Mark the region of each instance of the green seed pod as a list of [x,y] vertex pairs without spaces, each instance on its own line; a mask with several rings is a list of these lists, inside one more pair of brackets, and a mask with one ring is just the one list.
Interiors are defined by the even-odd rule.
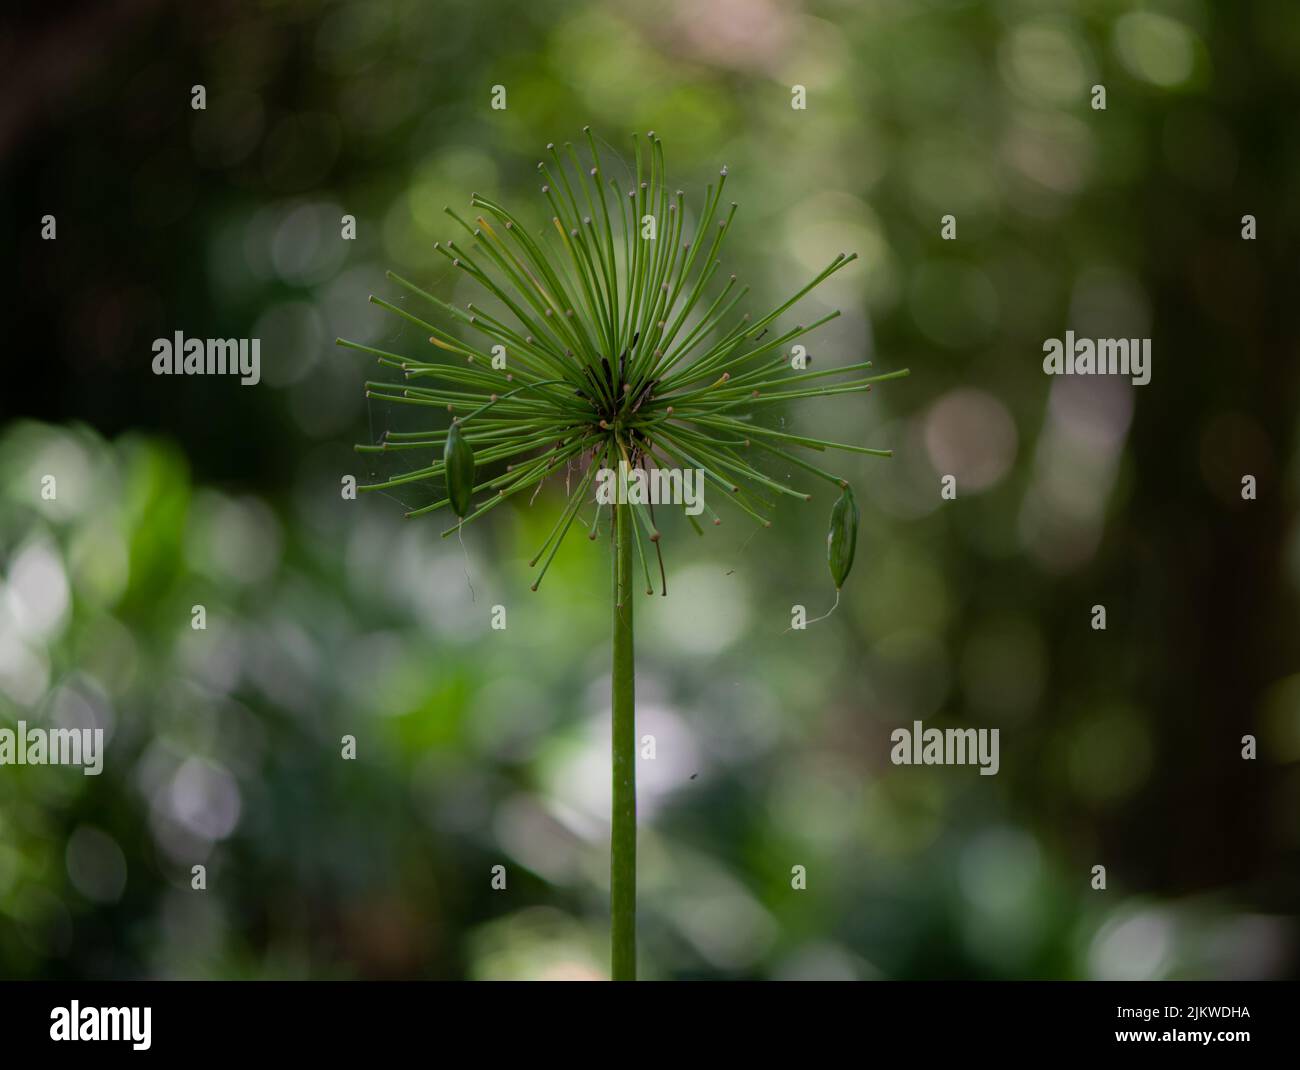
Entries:
[[470,510],[475,471],[474,455],[468,442],[462,437],[459,424],[454,421],[449,430],[444,449],[445,476],[448,495],[453,510],[457,516],[463,518]]
[[846,486],[833,506],[827,539],[828,549],[828,565],[838,593],[851,569],[855,553],[859,521],[859,510],[851,490]]

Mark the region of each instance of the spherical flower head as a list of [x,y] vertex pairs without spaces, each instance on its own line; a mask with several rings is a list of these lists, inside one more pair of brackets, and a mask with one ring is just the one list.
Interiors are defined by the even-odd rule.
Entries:
[[[765,424],[764,411],[789,402],[871,390],[874,383],[907,375],[907,370],[869,376],[870,361],[812,370],[799,340],[840,314],[837,309],[810,323],[779,329],[777,323],[805,296],[857,257],[843,252],[791,297],[758,318],[738,311],[749,292],[733,275],[718,281],[719,255],[737,213],[734,201],[723,207],[727,168],[708,186],[699,218],[688,224],[684,191],[669,188],[661,140],[650,133],[645,144],[635,137],[634,180],[626,190],[604,172],[595,137],[586,129],[589,162],[571,144],[548,146],[550,161],[538,164],[551,225],[536,235],[496,201],[475,192],[470,220],[444,209],[472,240],[467,248],[454,241],[437,243],[438,252],[495,299],[493,315],[471,303],[461,310],[390,271],[388,278],[442,313],[437,324],[372,295],[372,302],[427,331],[436,353],[425,361],[338,340],[405,374],[406,384],[367,382],[367,396],[451,413],[451,427],[385,435],[357,449],[369,452],[426,447],[442,451],[442,460],[358,489],[379,490],[429,480],[444,482],[446,497],[406,514],[413,517],[451,506],[460,520],[444,536],[563,471],[569,500],[531,565],[542,563],[535,590],[587,501],[597,502],[589,533],[595,539],[605,505],[627,504],[648,591],[653,587],[646,546],[655,550],[663,592],[667,589],[654,506],[666,504],[646,487],[685,485],[661,478],[665,472],[689,473],[764,527],[777,494],[806,502],[812,495],[762,472],[763,458],[779,458],[843,491],[847,482],[805,457],[831,450],[887,457],[890,452],[794,434]],[[722,523],[702,494],[683,504],[689,522],[702,532],[697,514]]]

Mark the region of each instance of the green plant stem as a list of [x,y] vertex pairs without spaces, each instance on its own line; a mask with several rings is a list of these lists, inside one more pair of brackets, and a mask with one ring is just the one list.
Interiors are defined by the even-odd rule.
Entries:
[[612,726],[611,930],[612,934],[612,980],[636,980],[636,856],[637,842],[635,776],[635,709],[633,623],[633,517],[627,504],[616,504],[613,509],[615,534],[613,601]]

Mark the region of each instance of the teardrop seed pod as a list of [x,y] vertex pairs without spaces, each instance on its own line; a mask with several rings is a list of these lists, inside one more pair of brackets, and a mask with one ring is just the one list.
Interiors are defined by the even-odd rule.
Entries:
[[444,449],[444,459],[448,497],[454,513],[463,519],[470,510],[475,470],[475,462],[473,452],[468,442],[462,437],[459,423],[453,422],[449,430]]
[[827,539],[829,568],[838,593],[849,573],[854,559],[859,522],[859,510],[851,490],[845,485],[840,496],[833,505]]

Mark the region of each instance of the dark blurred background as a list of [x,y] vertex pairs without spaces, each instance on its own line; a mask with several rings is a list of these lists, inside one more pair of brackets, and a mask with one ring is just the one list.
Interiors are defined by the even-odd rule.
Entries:
[[[390,423],[360,386],[381,371],[331,342],[340,336],[422,357],[422,333],[366,303],[390,268],[458,303],[474,298],[432,247],[456,233],[441,211],[484,191],[541,227],[536,160],[589,124],[627,159],[633,131],[655,130],[693,207],[723,163],[740,209],[723,263],[752,287],[751,312],[774,303],[843,248],[861,255],[785,326],[836,306],[845,312],[808,345],[816,359],[913,368],[909,380],[787,411],[785,426],[898,451],[841,465],[864,505],[858,559],[835,617],[784,636],[792,603],[825,610],[825,491],[757,535],[738,511],[700,540],[683,524],[665,529],[669,597],[638,601],[638,732],[657,736],[657,758],[640,762],[642,972],[663,978],[1295,977],[1300,876],[1300,560],[1296,298],[1300,13],[1292,0],[817,2],[168,3],[119,2],[7,5],[0,35],[0,184],[10,326],[0,428],[0,722],[105,728],[105,773],[0,767],[0,977],[601,977],[607,960],[608,566],[605,543],[571,539],[537,595],[526,562],[557,516],[557,493],[496,511],[457,542],[380,495],[342,501],[340,475],[375,473],[351,448]],[[1045,377],[1041,343],[1071,328],[1084,337],[1151,337],[1152,383]],[[891,766],[889,731],[912,723],[1001,729],[1001,772]],[[263,383],[151,374],[153,339],[260,337]],[[490,630],[491,605],[508,607],[508,630]],[[358,760],[340,760],[341,735],[357,736]],[[57,474],[57,501],[40,499],[44,474]],[[207,891],[190,889],[193,864],[207,866]],[[488,886],[495,864],[508,866],[508,890]],[[790,889],[791,866],[807,867],[807,891]],[[340,240],[342,214],[356,216],[357,240]],[[957,216],[957,241],[940,240],[944,214]]]

